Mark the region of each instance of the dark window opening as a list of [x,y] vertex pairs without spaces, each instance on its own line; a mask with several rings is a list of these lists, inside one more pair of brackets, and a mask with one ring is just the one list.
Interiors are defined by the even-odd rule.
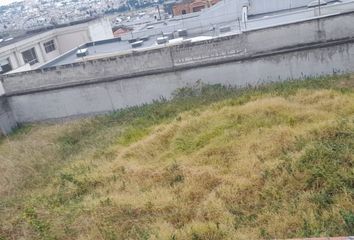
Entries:
[[0,61],[0,74],[3,74],[8,72],[12,70],[12,68],[9,58],[1,60]]
[[33,65],[39,62],[37,58],[37,56],[34,48],[32,48],[26,51],[22,52],[22,56],[24,61],[27,65],[28,62],[30,65]]
[[185,15],[186,14],[186,10],[182,10],[182,15]]
[[43,44],[45,49],[46,53],[49,53],[55,50],[56,50],[56,49],[55,45],[54,40],[50,40],[52,41],[49,41]]
[[197,6],[199,7],[194,7],[193,10],[193,12],[198,12],[205,8],[205,6]]

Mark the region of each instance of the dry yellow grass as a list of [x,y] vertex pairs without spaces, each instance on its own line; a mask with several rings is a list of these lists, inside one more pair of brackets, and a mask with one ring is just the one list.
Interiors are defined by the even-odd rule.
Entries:
[[277,90],[250,90],[241,96],[237,95],[179,112],[173,117],[145,124],[143,119],[117,123],[109,117],[77,121],[61,124],[31,126],[0,142],[0,239],[211,239],[245,239],[278,238],[353,234],[354,218],[354,104],[353,78],[344,76],[333,79],[312,80],[319,86],[307,88],[306,84],[289,83]]

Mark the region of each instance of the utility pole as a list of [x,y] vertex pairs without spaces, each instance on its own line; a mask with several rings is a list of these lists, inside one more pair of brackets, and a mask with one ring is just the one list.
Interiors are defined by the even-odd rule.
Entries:
[[157,8],[159,16],[159,20],[162,20],[160,11],[160,7],[158,3],[157,5]]

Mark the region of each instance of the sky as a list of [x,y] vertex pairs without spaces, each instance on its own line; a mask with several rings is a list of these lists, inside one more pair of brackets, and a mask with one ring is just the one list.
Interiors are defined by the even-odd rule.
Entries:
[[11,3],[21,1],[19,0],[0,0],[0,7],[2,5],[6,5]]

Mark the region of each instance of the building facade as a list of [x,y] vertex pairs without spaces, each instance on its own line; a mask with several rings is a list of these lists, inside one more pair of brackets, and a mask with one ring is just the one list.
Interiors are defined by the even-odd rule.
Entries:
[[173,14],[175,16],[177,16],[201,11],[203,9],[211,7],[220,1],[221,0],[185,0],[175,4],[172,8]]
[[92,21],[71,26],[56,28],[38,33],[28,33],[22,36],[7,39],[0,42],[0,74],[10,73],[34,69],[59,56],[74,48],[88,42],[113,38],[113,35],[110,23],[107,19],[97,19]]

